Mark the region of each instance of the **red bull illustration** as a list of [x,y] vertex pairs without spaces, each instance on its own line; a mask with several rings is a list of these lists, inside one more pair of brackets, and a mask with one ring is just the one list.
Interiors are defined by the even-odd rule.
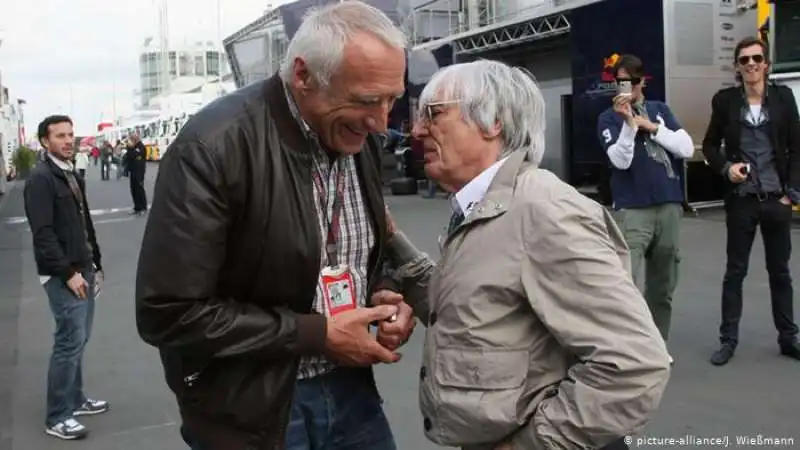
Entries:
[[614,67],[617,63],[621,55],[615,53],[610,56],[603,59],[603,69],[601,73],[601,82],[615,82],[615,79],[613,71]]

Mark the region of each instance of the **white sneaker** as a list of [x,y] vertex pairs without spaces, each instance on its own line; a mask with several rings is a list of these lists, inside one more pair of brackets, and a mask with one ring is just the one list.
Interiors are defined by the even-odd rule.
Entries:
[[110,407],[109,403],[105,401],[101,400],[97,400],[87,399],[86,402],[73,412],[73,416],[79,416],[94,415],[103,413],[108,411]]
[[65,440],[76,440],[85,438],[88,434],[88,430],[83,425],[73,418],[69,418],[61,422],[57,423],[51,427],[45,429],[45,432],[50,435]]

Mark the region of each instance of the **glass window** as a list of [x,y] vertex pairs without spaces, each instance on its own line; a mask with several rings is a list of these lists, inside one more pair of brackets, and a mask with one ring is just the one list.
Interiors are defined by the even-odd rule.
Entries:
[[787,1],[773,3],[774,11],[774,17],[770,18],[770,26],[774,27],[773,41],[773,72],[787,72],[800,70],[800,1]]
[[218,76],[220,73],[220,58],[218,52],[206,52],[206,64],[207,74],[211,76]]
[[179,60],[179,68],[180,76],[188,76],[193,75],[193,71],[194,67],[193,67],[190,55],[184,52],[181,52]]
[[194,57],[195,65],[195,75],[198,76],[205,76],[205,64],[202,55],[197,55]]

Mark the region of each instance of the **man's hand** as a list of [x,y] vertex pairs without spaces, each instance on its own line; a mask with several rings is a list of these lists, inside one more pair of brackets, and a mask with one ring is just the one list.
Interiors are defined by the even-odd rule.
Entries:
[[497,450],[514,450],[511,444],[506,442],[500,444],[494,449]]
[[745,163],[738,162],[731,165],[728,170],[728,177],[731,182],[735,184],[739,184],[747,180],[747,175],[743,173],[744,168],[747,167]]
[[398,307],[389,305],[383,305],[371,308],[360,308],[344,312],[329,318],[327,324],[326,353],[336,361],[344,365],[353,366],[367,366],[378,363],[391,363],[399,361],[400,356],[392,351],[382,346],[369,331],[370,322],[385,320],[398,312]]
[[648,118],[644,116],[633,116],[633,121],[638,127],[640,129],[646,130],[647,132],[652,134],[656,133],[658,129],[658,125],[654,123]]
[[617,113],[621,114],[631,127],[635,126],[633,119],[633,113],[631,103],[631,97],[627,95],[617,95],[613,100],[613,108]]
[[81,273],[77,272],[66,282],[68,287],[78,298],[83,300],[87,299],[87,290],[89,286],[88,282],[84,279]]
[[402,295],[389,290],[384,289],[374,293],[371,300],[374,305],[395,305],[398,309],[396,320],[390,321],[383,321],[380,323],[377,335],[377,341],[385,347],[393,351],[397,349],[407,341],[414,329],[416,321],[413,315],[413,310],[408,304],[404,302]]
[[789,197],[786,195],[785,195],[779,199],[780,203],[781,203],[784,205],[791,206],[791,202]]

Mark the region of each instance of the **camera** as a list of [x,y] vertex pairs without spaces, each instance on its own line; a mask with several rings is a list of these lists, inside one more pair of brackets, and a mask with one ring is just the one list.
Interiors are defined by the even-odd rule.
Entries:
[[633,83],[629,80],[621,80],[617,82],[617,89],[618,95],[632,96],[633,88]]

